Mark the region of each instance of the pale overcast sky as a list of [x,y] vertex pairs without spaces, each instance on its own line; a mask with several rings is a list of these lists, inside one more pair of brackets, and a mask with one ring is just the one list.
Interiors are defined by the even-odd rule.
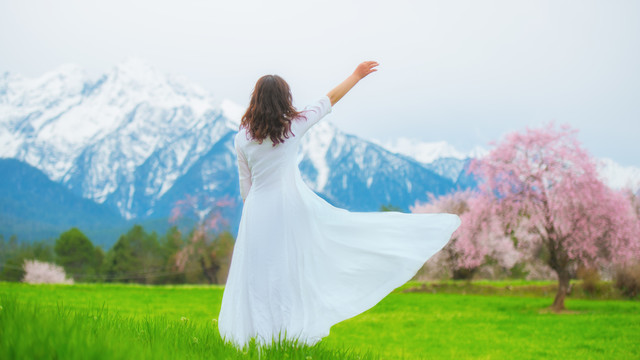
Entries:
[[447,141],[465,152],[511,131],[550,122],[567,123],[580,129],[580,138],[593,155],[612,158],[623,165],[640,165],[640,1],[366,1],[329,0],[321,1],[135,1],[1,0],[0,5],[0,70],[35,77],[66,63],[76,63],[97,77],[128,56],[142,57],[159,70],[186,77],[211,92],[219,100],[226,98],[245,106],[256,79],[267,73],[281,74],[290,84],[298,108],[322,95],[349,75],[361,60],[377,60],[380,64],[379,71],[365,79],[335,107],[329,118],[342,129],[365,138],[387,141],[402,136],[424,141]]

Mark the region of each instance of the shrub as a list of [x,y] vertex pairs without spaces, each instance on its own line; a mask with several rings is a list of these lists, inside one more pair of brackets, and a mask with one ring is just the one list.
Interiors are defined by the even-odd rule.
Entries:
[[624,295],[630,298],[636,297],[640,292],[640,263],[634,264],[618,268],[616,272],[615,279],[615,284],[616,288],[620,290]]
[[67,279],[63,267],[53,264],[36,260],[25,260],[23,266],[25,273],[24,277],[21,281],[28,283],[35,284],[39,283],[58,284],[73,284],[73,279]]
[[591,294],[596,294],[599,290],[600,275],[598,269],[594,267],[588,267],[580,266],[577,271],[577,277],[582,280],[582,287],[585,292]]
[[527,270],[525,261],[521,261],[516,263],[509,270],[509,278],[514,279],[526,279],[527,277],[530,273],[531,272]]

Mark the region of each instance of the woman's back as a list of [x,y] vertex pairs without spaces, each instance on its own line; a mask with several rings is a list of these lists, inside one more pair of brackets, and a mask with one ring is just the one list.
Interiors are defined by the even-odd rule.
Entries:
[[236,136],[236,141],[238,145],[238,150],[243,152],[249,167],[252,179],[253,186],[268,181],[276,181],[282,178],[284,172],[291,169],[295,164],[294,161],[298,146],[297,145],[298,141],[297,137],[293,137],[279,144],[274,147],[269,139],[265,139],[262,144],[247,139],[248,135],[244,129],[241,129]]
[[[243,177],[247,183],[245,187],[263,191],[273,188],[274,191],[281,191],[280,186],[291,182],[298,171],[297,162],[299,143],[301,139],[310,127],[331,111],[331,105],[328,97],[324,96],[303,110],[301,116],[291,121],[291,133],[285,141],[274,146],[272,141],[268,138],[264,139],[262,143],[252,140],[246,128],[241,128],[236,135],[235,142],[236,151],[239,156],[239,167],[241,181]],[[246,191],[242,198],[248,197],[248,188]]]

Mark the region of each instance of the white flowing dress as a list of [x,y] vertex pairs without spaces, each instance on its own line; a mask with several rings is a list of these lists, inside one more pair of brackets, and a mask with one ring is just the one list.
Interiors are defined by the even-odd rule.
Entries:
[[331,326],[371,308],[393,290],[412,278],[429,258],[444,247],[461,222],[455,214],[409,214],[397,212],[352,212],[332,206],[309,189],[303,181],[297,163],[299,142],[308,129],[332,110],[329,98],[325,96],[303,110],[306,118],[293,119],[291,129],[294,135],[274,147],[268,138],[261,144],[251,140],[244,129],[239,130],[235,140],[240,179],[241,197],[245,199],[218,321],[220,336],[241,348],[255,336],[257,344],[268,344],[275,340],[288,338],[311,346],[327,335]]

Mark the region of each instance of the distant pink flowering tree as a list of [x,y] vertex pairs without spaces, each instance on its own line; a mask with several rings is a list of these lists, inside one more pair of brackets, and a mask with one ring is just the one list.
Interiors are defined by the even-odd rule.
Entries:
[[197,219],[196,225],[190,235],[186,245],[175,254],[175,269],[183,273],[189,265],[200,267],[202,274],[210,284],[223,282],[222,277],[226,278],[226,268],[230,260],[233,247],[233,239],[229,233],[219,235],[213,239],[209,238],[208,234],[213,231],[217,231],[224,225],[228,223],[222,213],[223,209],[234,206],[234,201],[227,198],[217,200],[207,196],[201,197],[187,195],[185,199],[177,201],[172,209],[169,221],[174,224],[181,218],[190,216]]
[[[482,180],[479,186],[482,199],[479,206],[491,204],[491,212],[499,215],[507,229],[526,228],[526,232],[533,235],[520,240],[536,242],[546,250],[548,264],[558,275],[558,291],[551,307],[558,311],[564,309],[564,302],[569,286],[570,272],[576,265],[596,266],[609,261],[627,262],[640,252],[637,235],[640,230],[628,197],[609,188],[599,179],[594,161],[580,145],[576,137],[577,131],[565,126],[557,129],[551,124],[541,129],[527,129],[524,133],[512,132],[484,158],[472,162],[469,170]],[[492,225],[484,223],[477,226],[490,233]]]
[[42,283],[51,284],[73,284],[74,282],[72,278],[67,278],[66,274],[62,266],[36,260],[24,260],[23,266],[25,273],[22,281],[27,283],[36,284]]

